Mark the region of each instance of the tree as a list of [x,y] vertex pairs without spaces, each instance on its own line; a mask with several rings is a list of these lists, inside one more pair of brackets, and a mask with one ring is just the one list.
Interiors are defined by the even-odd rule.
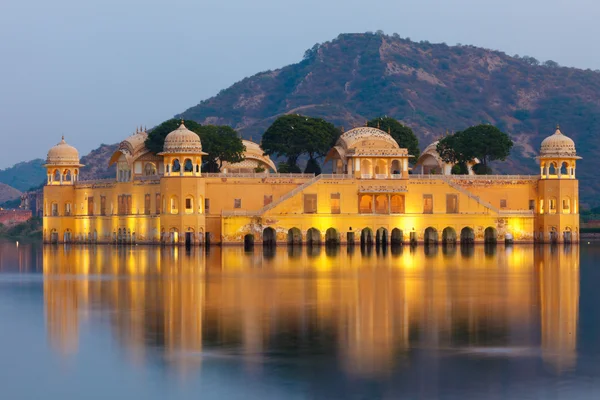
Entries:
[[[203,169],[208,172],[218,172],[222,166],[223,162],[237,163],[243,160],[245,148],[241,140],[234,129],[228,126],[201,125],[194,121],[190,120],[183,120],[186,128],[199,135],[201,140],[203,149],[208,155],[203,158]],[[148,149],[155,154],[162,152],[166,136],[181,125],[181,120],[175,119],[170,119],[158,125],[150,131],[146,140],[145,144]]]
[[394,140],[398,143],[400,147],[408,149],[409,154],[415,157],[410,159],[410,163],[414,164],[417,160],[420,154],[419,143],[418,139],[412,130],[412,129],[402,124],[394,118],[388,117],[378,117],[367,122],[368,127],[375,127],[390,133]]
[[505,160],[513,146],[513,142],[507,134],[501,131],[497,127],[490,125],[477,125],[458,132],[452,135],[447,136],[440,140],[437,146],[437,150],[441,158],[444,162],[456,164],[461,163],[465,164],[478,159],[480,163],[473,168],[476,174],[489,174],[492,172],[489,162],[497,160]]
[[297,163],[298,158],[303,154],[308,155],[310,168],[314,168],[317,159],[323,157],[334,144],[341,132],[332,124],[320,118],[313,118],[300,115],[286,115],[276,119],[272,125],[266,130],[262,137],[261,146],[267,155],[274,155],[278,157],[286,157],[289,172],[298,170]]

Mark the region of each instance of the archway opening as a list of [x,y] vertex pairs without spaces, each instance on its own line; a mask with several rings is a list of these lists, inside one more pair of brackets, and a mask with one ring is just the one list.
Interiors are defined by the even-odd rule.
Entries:
[[380,227],[376,232],[376,245],[379,246],[387,246],[388,242],[388,232],[386,228]]
[[391,244],[394,245],[398,245],[403,244],[403,231],[397,228],[394,228],[391,233]]
[[564,232],[563,233],[563,240],[565,244],[571,244],[573,239],[572,231],[570,227],[566,227]]
[[246,249],[250,248],[254,246],[254,235],[252,234],[246,234],[244,237],[244,246]]
[[172,167],[172,172],[180,172],[181,168],[181,167],[179,159],[177,159],[177,158],[173,160]]
[[484,232],[484,242],[488,244],[493,244],[497,243],[497,230],[493,227],[487,227]]
[[460,243],[463,244],[473,244],[475,241],[475,234],[473,229],[469,227],[465,227],[461,230],[460,237]]
[[455,244],[457,240],[457,238],[456,231],[451,227],[445,227],[442,233],[442,240],[443,244]]
[[371,160],[364,159],[361,163],[361,174],[366,177],[371,177],[372,175],[372,165],[370,161]]
[[389,214],[388,199],[387,195],[377,195],[375,199],[375,209],[377,214]]
[[320,245],[321,243],[321,235],[319,230],[315,228],[310,228],[307,232],[307,244],[310,245]]
[[271,227],[268,227],[263,230],[263,245],[268,246],[272,246],[276,245],[276,233],[275,229]]
[[369,228],[365,228],[361,230],[361,237],[360,242],[361,246],[367,245],[370,246],[373,244],[373,231]]
[[401,174],[401,164],[399,160],[393,160],[391,164],[391,174],[393,175],[397,175]]
[[427,244],[437,244],[438,242],[438,233],[436,229],[432,227],[428,227],[425,231],[424,236],[424,243]]
[[340,238],[339,234],[337,230],[333,228],[329,228],[328,230],[327,228],[325,240],[326,245],[339,245],[340,243]]
[[302,235],[301,230],[295,227],[288,230],[287,241],[288,245],[301,245],[302,243]]
[[189,159],[185,159],[184,164],[184,172],[193,172],[194,170],[193,164],[191,159],[187,158]]

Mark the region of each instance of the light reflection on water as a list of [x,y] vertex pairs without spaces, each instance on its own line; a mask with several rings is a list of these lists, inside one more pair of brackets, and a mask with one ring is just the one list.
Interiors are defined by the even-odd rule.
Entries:
[[[252,252],[236,247],[202,249],[166,248],[137,246],[124,248],[104,246],[83,247],[26,245],[0,242],[0,297],[28,310],[32,304],[44,307],[35,311],[13,310],[30,319],[42,319],[50,353],[39,356],[55,360],[73,360],[77,368],[104,378],[106,368],[116,367],[133,376],[140,370],[160,371],[152,382],[140,381],[150,387],[158,382],[186,381],[186,385],[176,386],[181,399],[201,389],[205,398],[240,397],[377,398],[404,395],[421,398],[452,397],[540,397],[549,382],[567,381],[570,395],[583,388],[594,394],[598,387],[577,385],[580,290],[580,247],[482,246],[378,249],[301,247],[272,249],[257,247]],[[104,395],[119,393],[124,388],[106,383]],[[84,353],[88,360],[103,359],[103,366],[79,361]],[[150,398],[162,398],[161,390],[143,394]],[[220,384],[205,382],[215,374]]]

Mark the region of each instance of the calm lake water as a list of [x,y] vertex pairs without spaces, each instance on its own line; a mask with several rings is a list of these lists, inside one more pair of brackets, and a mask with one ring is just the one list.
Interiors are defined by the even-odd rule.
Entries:
[[0,241],[0,398],[5,399],[321,399],[436,398],[459,399],[501,398],[600,399],[600,245],[563,247],[541,246],[429,248],[370,249],[280,248],[273,250],[212,247],[209,251],[136,246],[123,248],[111,247],[47,246]]

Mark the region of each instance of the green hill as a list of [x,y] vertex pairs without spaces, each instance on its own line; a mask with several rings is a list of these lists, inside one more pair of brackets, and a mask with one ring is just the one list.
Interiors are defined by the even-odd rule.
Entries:
[[600,205],[600,181],[595,180],[590,161],[600,155],[600,78],[599,72],[561,67],[552,61],[541,64],[531,57],[511,57],[501,52],[470,46],[450,46],[425,42],[416,43],[396,36],[366,33],[340,35],[335,40],[318,45],[307,51],[302,61],[276,70],[263,72],[244,79],[177,116],[207,124],[228,124],[239,130],[244,137],[257,139],[277,116],[287,113],[297,113],[324,118],[339,126],[351,127],[364,124],[365,120],[381,115],[393,116],[412,128],[420,139],[422,148],[445,133],[479,123],[492,123],[511,135],[516,144],[509,160],[494,167],[498,173],[535,174],[539,172],[535,159],[541,140],[554,132],[556,124],[560,123],[562,131],[575,140],[580,154],[584,159],[578,166],[578,176],[581,180],[582,202],[592,205]]
[[46,181],[46,170],[43,168],[44,160],[40,159],[35,159],[30,161],[18,163],[13,166],[0,171],[0,182],[10,186],[20,191],[25,191]]

